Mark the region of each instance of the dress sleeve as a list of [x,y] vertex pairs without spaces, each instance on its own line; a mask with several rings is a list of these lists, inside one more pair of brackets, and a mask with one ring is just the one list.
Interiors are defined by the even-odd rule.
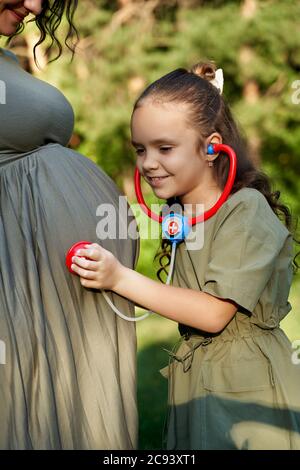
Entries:
[[203,291],[219,298],[232,300],[236,303],[250,312],[253,311],[272,274],[278,256],[286,238],[289,233],[270,208],[267,202],[253,197],[246,201],[240,201],[227,216],[219,228],[212,242],[210,257],[205,275]]

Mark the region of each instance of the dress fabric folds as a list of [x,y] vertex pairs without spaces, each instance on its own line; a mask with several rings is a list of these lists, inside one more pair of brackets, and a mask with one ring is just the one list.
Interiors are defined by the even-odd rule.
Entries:
[[178,327],[182,336],[179,346],[170,355],[170,365],[161,371],[169,380],[169,405],[168,428],[166,439],[168,449],[196,449],[200,450],[239,449],[265,450],[284,449],[300,449],[300,363],[294,360],[295,351],[280,325],[281,320],[291,311],[291,306],[288,300],[292,277],[292,267],[293,251],[292,236],[273,212],[264,196],[256,189],[244,188],[231,195],[215,215],[204,223],[204,247],[200,250],[187,250],[184,244],[178,246],[173,284],[177,286],[201,291],[223,300],[233,300],[238,306],[238,312],[220,333],[211,334],[182,325]]
[[[101,204],[110,204],[115,208],[120,227],[126,233],[128,225],[127,217],[119,217],[119,192],[112,180],[89,159],[67,147],[73,128],[74,118],[70,104],[56,88],[30,75],[21,68],[14,56],[0,49],[0,78],[5,99],[0,102],[0,341],[2,353],[0,359],[0,449],[133,449],[137,444],[136,371],[136,336],[134,323],[119,319],[107,304],[100,291],[83,288],[78,277],[70,274],[65,265],[65,255],[71,245],[81,240],[96,242],[114,253],[124,265],[134,268],[139,246],[134,239],[99,239],[96,232],[98,222],[97,209]],[[117,307],[130,317],[134,315],[133,305],[116,294],[111,294],[111,298]]]

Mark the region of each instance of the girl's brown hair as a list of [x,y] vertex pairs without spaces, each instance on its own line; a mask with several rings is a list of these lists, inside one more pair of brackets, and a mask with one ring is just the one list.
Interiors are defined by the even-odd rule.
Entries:
[[[180,68],[169,73],[148,86],[135,103],[134,110],[141,105],[146,98],[151,98],[159,99],[164,102],[171,102],[184,103],[188,105],[187,119],[189,124],[199,132],[199,149],[201,145],[206,154],[204,147],[205,139],[214,132],[218,132],[222,137],[223,143],[229,145],[235,150],[237,158],[237,171],[235,180],[232,190],[232,194],[244,187],[254,188],[263,194],[274,212],[284,223],[289,230],[293,232],[291,212],[288,207],[279,201],[280,191],[272,191],[269,177],[264,173],[256,168],[250,158],[245,140],[240,131],[224,98],[210,81],[215,78],[216,67],[213,62],[203,62],[193,66],[191,70]],[[224,188],[228,177],[229,163],[228,158],[216,158],[214,164],[215,178],[220,188]],[[160,268],[157,273],[158,278],[162,281],[161,275],[166,269],[170,262],[170,243],[164,239],[161,244],[162,250],[158,253]],[[294,273],[299,266],[296,260],[297,255],[293,259]],[[174,200],[167,200],[171,206]],[[294,242],[299,243],[295,238]]]

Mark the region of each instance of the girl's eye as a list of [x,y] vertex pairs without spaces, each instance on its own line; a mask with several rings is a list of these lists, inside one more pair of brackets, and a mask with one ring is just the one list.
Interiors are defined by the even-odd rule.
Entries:
[[140,148],[136,148],[135,151],[137,155],[142,155],[145,150],[145,149]]
[[171,151],[172,149],[172,147],[167,147],[163,146],[165,147],[160,147],[160,151],[163,153],[167,153]]

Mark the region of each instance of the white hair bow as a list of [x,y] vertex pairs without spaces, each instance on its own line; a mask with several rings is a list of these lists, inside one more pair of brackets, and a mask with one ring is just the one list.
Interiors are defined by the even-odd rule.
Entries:
[[219,90],[219,91],[221,95],[223,91],[224,79],[223,74],[223,70],[221,69],[217,69],[215,73],[215,78],[209,82],[212,84]]

